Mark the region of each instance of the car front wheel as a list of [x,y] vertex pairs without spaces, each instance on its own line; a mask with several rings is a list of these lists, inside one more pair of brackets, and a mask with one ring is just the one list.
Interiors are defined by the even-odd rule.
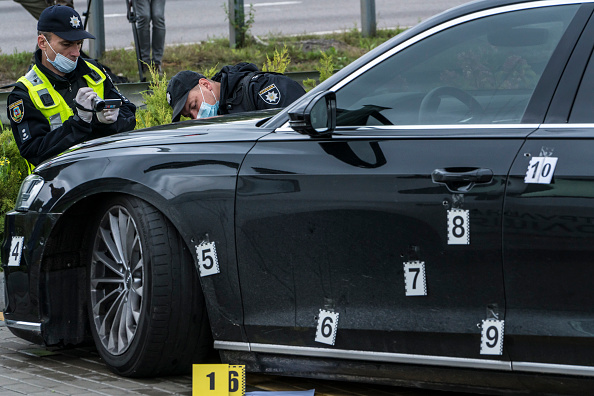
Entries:
[[170,222],[156,208],[137,198],[120,196],[111,199],[102,206],[99,216],[91,229],[89,249],[90,262],[88,276],[88,307],[91,329],[96,346],[101,356],[112,370],[120,375],[137,377],[188,373],[191,369],[191,364],[199,362],[209,353],[211,338],[205,306],[196,271],[187,248]]

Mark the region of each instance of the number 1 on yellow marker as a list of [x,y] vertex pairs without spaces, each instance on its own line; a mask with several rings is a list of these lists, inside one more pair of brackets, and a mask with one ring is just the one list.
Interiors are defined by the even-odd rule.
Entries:
[[227,364],[208,364],[204,365],[196,364],[193,367],[192,392],[192,396],[227,396],[229,393],[229,381],[228,377],[229,367]]
[[245,396],[245,366],[230,366],[226,364],[193,364],[192,396]]

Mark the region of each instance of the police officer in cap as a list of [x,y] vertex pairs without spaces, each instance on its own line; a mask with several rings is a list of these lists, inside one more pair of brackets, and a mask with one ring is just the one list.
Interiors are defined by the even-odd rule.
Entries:
[[181,115],[194,119],[209,117],[217,115],[273,108],[285,107],[303,95],[305,91],[297,82],[279,73],[265,72],[259,71],[255,64],[242,62],[236,65],[223,67],[211,80],[198,73],[188,70],[177,73],[170,81],[167,88],[167,101],[173,109],[172,122],[179,121]]
[[[40,16],[37,26],[38,33],[37,42],[39,48],[35,54],[35,63],[26,75],[20,78],[8,98],[7,110],[15,140],[22,156],[30,163],[35,165],[66,150],[73,145],[94,138],[134,129],[136,106],[120,94],[102,69],[93,61],[80,58],[80,51],[84,38],[95,38],[82,28],[81,16],[71,7],[57,5],[46,8]],[[98,107],[93,104],[99,99],[121,99],[122,103],[121,107],[96,111]]]

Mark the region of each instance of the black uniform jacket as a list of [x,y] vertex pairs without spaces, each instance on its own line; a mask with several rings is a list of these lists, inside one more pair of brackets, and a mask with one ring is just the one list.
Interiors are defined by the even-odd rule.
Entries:
[[[81,57],[78,62],[75,70],[62,77],[47,69],[41,62],[41,50],[37,50],[35,54],[36,65],[49,80],[53,86],[74,111],[74,115],[64,122],[61,127],[51,130],[49,122],[33,103],[25,86],[21,83],[17,83],[8,98],[8,107],[19,100],[23,100],[23,115],[16,123],[9,111],[8,113],[14,137],[21,154],[26,160],[35,165],[66,150],[74,145],[94,138],[134,129],[136,122],[135,118],[136,106],[118,92],[109,78],[104,81],[104,98],[122,99],[122,104],[117,121],[112,124],[101,124],[94,115],[91,123],[87,123],[78,117],[73,102],[79,88],[88,86],[83,76],[91,71]],[[95,61],[87,59],[91,63],[97,65]]]
[[212,79],[221,83],[219,114],[225,114],[264,109],[286,107],[304,94],[305,91],[300,84],[283,74],[259,71],[256,65],[252,63],[241,62],[236,65],[230,65],[223,67]]

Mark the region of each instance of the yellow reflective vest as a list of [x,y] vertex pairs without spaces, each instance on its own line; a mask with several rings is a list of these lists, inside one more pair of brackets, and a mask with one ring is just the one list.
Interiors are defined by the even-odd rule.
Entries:
[[[57,92],[44,74],[43,74],[35,64],[25,75],[17,80],[24,84],[35,107],[40,111],[49,122],[51,130],[61,127],[64,122],[74,115],[72,108],[66,102],[61,95]],[[105,74],[97,67],[90,62],[84,61],[91,69],[91,73],[87,74],[83,76],[87,82],[88,87],[91,87],[102,100],[104,97],[104,82],[106,78]],[[32,164],[28,163],[29,169],[30,174],[34,167]]]
[[[18,80],[26,86],[30,97],[36,108],[41,111],[44,116],[49,122],[51,130],[58,128],[69,118],[74,115],[71,108],[57,91],[53,87],[45,75],[44,75],[35,64],[29,72]],[[93,89],[102,100],[104,97],[104,88],[103,83],[107,77],[97,66],[85,61],[93,72],[89,74],[84,75],[87,85]]]

